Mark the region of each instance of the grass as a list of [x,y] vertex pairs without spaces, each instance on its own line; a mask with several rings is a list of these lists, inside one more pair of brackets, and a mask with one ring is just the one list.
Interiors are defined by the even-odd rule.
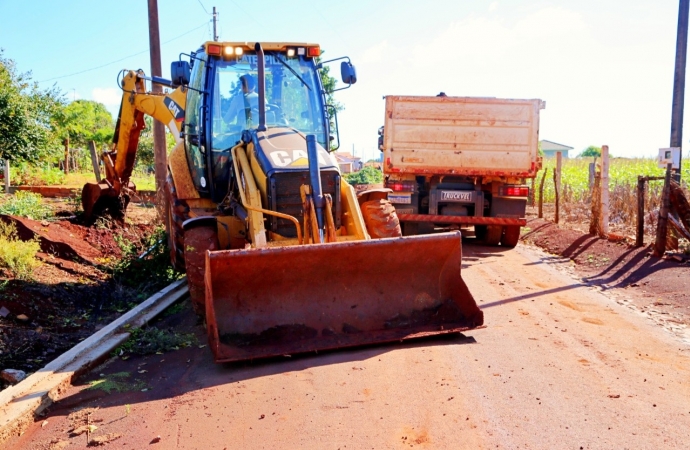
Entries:
[[[638,176],[664,176],[665,170],[657,167],[656,159],[638,158],[634,159],[620,158],[611,158],[609,166],[609,196],[610,224],[630,229],[635,226],[637,218],[637,184]],[[595,158],[574,158],[563,160],[561,179],[562,187],[560,194],[561,217],[567,222],[588,223],[591,212],[591,193],[589,189],[589,165]],[[538,198],[539,185],[545,169],[549,169],[544,185],[544,203],[555,203],[555,194],[553,172],[556,162],[554,158],[544,160],[544,168],[539,173],[535,183],[535,190]],[[659,208],[663,181],[650,181],[645,192],[645,211],[650,212]],[[690,177],[690,165],[684,165],[682,172],[683,185],[687,187],[687,181]],[[652,233],[655,226],[654,220],[647,215],[645,222],[646,233]],[[602,162],[598,158],[597,165]]]
[[121,356],[128,354],[137,354],[141,355],[162,353],[173,350],[177,350],[183,347],[188,347],[196,343],[196,337],[192,334],[182,334],[167,330],[159,329],[155,327],[148,327],[146,328],[136,328],[131,330],[131,335],[130,339],[115,350],[116,355]]
[[112,392],[125,392],[137,390],[141,390],[146,388],[146,384],[139,380],[129,380],[130,376],[131,376],[129,372],[118,372],[94,381],[88,382],[89,386],[85,390],[102,390],[109,394]]
[[[135,185],[138,191],[155,191],[155,177],[153,173],[148,173],[142,170],[135,169],[131,177],[131,180]],[[65,176],[61,185],[74,188],[81,188],[87,183],[95,183],[95,177],[93,172],[75,172]]]
[[40,265],[40,263],[35,256],[40,249],[39,241],[35,240],[28,241],[23,241],[18,238],[14,224],[10,224],[0,221],[0,268],[6,269],[13,277],[18,279],[27,280],[32,278],[34,269]]
[[[664,176],[666,170],[657,167],[656,159],[640,158],[631,159],[623,158],[611,158],[609,166],[609,183],[612,190],[617,186],[625,186],[636,190],[638,176]],[[563,186],[567,186],[572,192],[572,200],[581,200],[589,198],[589,164],[595,160],[591,158],[572,158],[563,160],[561,180]],[[544,201],[550,203],[555,201],[555,194],[553,182],[553,172],[556,162],[555,158],[544,159],[544,167],[549,170],[544,186]],[[682,180],[690,180],[690,165],[686,164],[682,170]],[[537,190],[543,174],[543,170],[538,175],[536,187]],[[601,164],[601,159],[597,159],[597,164]]]

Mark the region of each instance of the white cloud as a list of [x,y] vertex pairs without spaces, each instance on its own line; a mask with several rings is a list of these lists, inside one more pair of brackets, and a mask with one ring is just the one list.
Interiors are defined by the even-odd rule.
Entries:
[[489,5],[488,11],[491,12],[493,12],[497,10],[498,10],[499,4],[499,2],[495,1]]
[[388,41],[385,40],[373,46],[366,49],[357,59],[357,63],[363,65],[373,63],[378,63],[382,61],[384,56],[387,51],[389,47]]
[[96,101],[102,103],[107,107],[119,106],[121,102],[122,96],[122,90],[115,88],[94,88],[92,91],[92,98]]
[[542,112],[541,137],[583,149],[588,145],[608,144],[616,155],[647,155],[667,140],[672,74],[672,44],[668,45],[666,36],[648,33],[646,41],[632,39],[634,29],[603,30],[581,13],[567,8],[551,6],[523,13],[513,18],[488,14],[474,14],[452,23],[410,46],[392,38],[370,47],[355,60],[361,75],[356,94],[343,94],[347,107],[342,116],[342,135],[349,151],[353,141],[358,148],[373,149],[375,145],[375,129],[384,122],[382,95],[434,95],[441,91],[457,96],[489,96],[509,98],[541,98],[547,102],[547,109]]

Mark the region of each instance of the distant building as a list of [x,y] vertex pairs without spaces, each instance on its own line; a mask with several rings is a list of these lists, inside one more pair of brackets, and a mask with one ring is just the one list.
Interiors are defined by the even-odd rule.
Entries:
[[345,152],[335,152],[334,155],[339,165],[341,173],[349,173],[361,170],[363,166],[362,162],[360,157],[353,156],[352,154]]
[[568,151],[574,149],[571,147],[551,141],[545,140],[540,140],[541,149],[545,158],[556,157],[556,152],[561,152],[564,158],[569,158]]

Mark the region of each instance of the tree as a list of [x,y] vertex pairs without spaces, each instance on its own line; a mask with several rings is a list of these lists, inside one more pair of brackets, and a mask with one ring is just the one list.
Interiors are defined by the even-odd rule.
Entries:
[[[148,166],[152,167],[154,163],[153,125],[154,119],[150,116],[146,115],[145,120],[146,124],[140,135],[137,151],[137,166]],[[168,153],[171,151],[175,144],[175,139],[166,127],[166,146]]]
[[31,72],[19,73],[13,60],[4,57],[4,50],[0,49],[0,159],[9,159],[15,161],[37,161],[54,147],[57,141],[54,125],[56,115],[63,105],[62,93],[55,87],[44,90],[40,90],[37,83],[31,81]]
[[601,155],[601,149],[600,147],[592,146],[588,146],[584,151],[580,153],[579,157],[600,157]]
[[[326,94],[326,104],[331,107],[327,107],[327,113],[330,124],[330,129],[335,131],[335,119],[336,113],[344,110],[344,105],[334,99],[333,91],[336,89],[337,82],[336,78],[330,75],[330,67],[325,65],[319,70],[319,73],[324,90]],[[331,150],[336,150],[335,143],[331,143]],[[321,63],[321,59],[319,56],[316,60],[317,65]]]
[[112,117],[105,106],[101,103],[89,100],[76,100],[62,109],[58,115],[59,136],[63,139],[68,137],[70,142],[70,146],[74,148],[87,148],[89,142],[94,141],[99,146],[112,142],[114,131],[114,122]]

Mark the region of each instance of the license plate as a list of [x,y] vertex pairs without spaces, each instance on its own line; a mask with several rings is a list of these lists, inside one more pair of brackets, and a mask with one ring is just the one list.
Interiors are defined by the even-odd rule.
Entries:
[[411,204],[411,194],[406,195],[394,194],[389,194],[388,198],[391,203],[398,204]]
[[474,202],[474,191],[441,191],[441,201],[454,202]]
[[399,214],[414,214],[414,209],[412,208],[400,208],[396,207],[396,213]]

